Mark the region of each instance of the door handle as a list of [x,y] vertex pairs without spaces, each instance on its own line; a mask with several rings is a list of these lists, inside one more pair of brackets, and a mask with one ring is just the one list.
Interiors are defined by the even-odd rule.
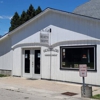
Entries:
[[32,64],[33,66],[33,61]]

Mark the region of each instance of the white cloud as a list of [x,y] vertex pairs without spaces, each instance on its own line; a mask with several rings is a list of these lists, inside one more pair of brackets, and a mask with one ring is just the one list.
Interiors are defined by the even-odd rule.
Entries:
[[11,20],[13,16],[10,16],[9,19]]
[[3,19],[2,15],[1,17],[0,15],[0,19]]
[[7,34],[8,32],[9,31],[5,31],[4,34]]
[[12,16],[0,16],[0,19],[7,19],[11,20]]

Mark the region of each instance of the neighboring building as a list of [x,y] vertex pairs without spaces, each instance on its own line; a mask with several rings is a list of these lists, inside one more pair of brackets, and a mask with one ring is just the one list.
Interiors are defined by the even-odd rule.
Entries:
[[79,14],[92,17],[100,19],[100,0],[89,0],[89,1],[77,7],[73,12]]
[[[22,25],[11,32],[0,38],[0,72],[3,73],[11,73],[12,76],[18,76],[30,78],[37,78],[48,79],[64,81],[71,82],[81,83],[82,79],[79,75],[79,64],[87,64],[88,69],[88,73],[85,81],[89,84],[100,85],[100,78],[99,80],[100,72],[100,20],[98,19],[90,18],[88,17],[75,14],[61,11],[49,8],[48,8],[38,15]],[[49,37],[49,42],[48,40]]]

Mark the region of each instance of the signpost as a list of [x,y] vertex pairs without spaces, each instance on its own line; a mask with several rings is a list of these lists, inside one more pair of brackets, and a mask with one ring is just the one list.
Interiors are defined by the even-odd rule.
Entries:
[[41,43],[45,44],[49,46],[50,56],[50,79],[51,77],[51,59],[52,61],[51,57],[52,53],[51,52],[52,49],[51,44],[51,30],[52,32],[51,28],[48,27],[40,31],[40,43]]
[[83,88],[83,92],[85,96],[85,78],[84,77],[88,77],[87,76],[87,65],[85,64],[80,64],[79,67],[79,73],[80,77],[83,77]]

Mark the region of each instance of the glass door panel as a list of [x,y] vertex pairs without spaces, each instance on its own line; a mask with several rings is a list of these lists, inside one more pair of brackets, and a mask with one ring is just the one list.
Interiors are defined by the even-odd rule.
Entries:
[[40,74],[40,50],[35,50],[35,60],[34,73],[36,74]]
[[30,50],[25,50],[25,73],[30,73]]

